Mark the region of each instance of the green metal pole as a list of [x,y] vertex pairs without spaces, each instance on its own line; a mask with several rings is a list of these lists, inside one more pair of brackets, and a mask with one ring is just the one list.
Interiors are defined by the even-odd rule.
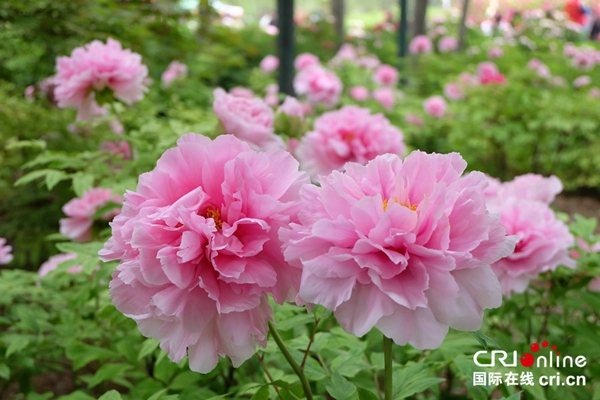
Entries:
[[295,48],[294,35],[294,23],[293,19],[294,11],[294,0],[277,0],[278,10],[278,25],[279,31],[278,38],[279,72],[279,92],[294,96],[293,84]]
[[406,56],[407,48],[407,0],[400,0],[400,17],[399,34],[398,38],[399,42],[398,45],[399,57],[403,58]]

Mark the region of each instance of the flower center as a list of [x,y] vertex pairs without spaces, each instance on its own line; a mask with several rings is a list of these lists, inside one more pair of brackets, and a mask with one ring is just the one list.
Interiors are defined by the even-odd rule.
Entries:
[[[397,197],[394,197],[393,201],[396,203],[408,208],[413,211],[416,211],[417,207],[417,205],[416,204],[412,205],[411,206],[409,202],[405,203],[400,203]],[[382,205],[384,213],[387,209],[388,203],[389,203],[389,199],[384,199]]]
[[219,209],[215,207],[209,207],[208,209],[207,207],[205,214],[205,218],[212,218],[215,224],[215,226],[219,231],[222,227],[223,222],[221,218],[221,214]]

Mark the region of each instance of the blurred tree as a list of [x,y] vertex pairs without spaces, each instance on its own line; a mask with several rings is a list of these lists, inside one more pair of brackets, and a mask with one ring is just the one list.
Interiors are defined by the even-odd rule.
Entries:
[[461,20],[459,28],[458,49],[458,51],[462,51],[465,47],[466,33],[466,20],[468,12],[469,4],[469,0],[463,0],[463,4]]
[[420,35],[424,35],[426,32],[426,16],[427,12],[428,0],[417,0],[416,3],[414,13],[414,28],[413,35],[415,36]]
[[341,47],[344,42],[345,38],[344,21],[345,7],[345,0],[331,0],[332,13],[335,19],[334,23],[335,27],[335,30],[337,38],[337,48]]

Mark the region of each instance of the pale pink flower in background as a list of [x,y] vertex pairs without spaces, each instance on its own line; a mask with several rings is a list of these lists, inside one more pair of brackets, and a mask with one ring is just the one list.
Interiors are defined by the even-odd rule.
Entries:
[[438,43],[438,50],[442,53],[450,52],[455,50],[458,48],[458,44],[456,39],[452,37],[448,36],[445,36],[440,39]]
[[528,61],[527,66],[530,69],[536,70],[544,64],[543,62],[536,58],[532,58],[532,59]]
[[398,81],[398,70],[392,66],[384,64],[378,67],[373,76],[373,80],[377,83],[384,86],[391,86],[395,85]]
[[389,87],[381,87],[374,90],[372,95],[375,100],[385,108],[390,111],[394,106],[396,101],[395,94],[393,89]]
[[321,104],[327,107],[333,107],[339,102],[339,98],[343,88],[343,84],[337,75],[319,65],[313,65],[298,72],[294,79],[294,89],[297,95],[305,95],[309,102],[315,104]]
[[488,51],[488,57],[492,59],[494,59],[502,57],[504,54],[503,48],[495,46],[493,47],[491,47]]
[[173,81],[185,78],[187,76],[188,68],[186,65],[177,61],[172,61],[168,66],[161,76],[162,86],[165,88],[169,88]]
[[266,55],[260,63],[260,68],[263,73],[268,74],[276,70],[279,66],[279,58],[273,55]]
[[301,120],[304,119],[304,108],[302,104],[294,97],[290,96],[286,96],[285,100],[278,109],[276,113],[283,113],[289,116],[295,116],[300,118]]
[[538,76],[542,77],[547,79],[551,77],[551,73],[549,68],[542,62],[539,60],[535,58],[533,58],[527,63],[527,67],[537,72]]
[[577,77],[573,82],[573,86],[576,88],[584,87],[585,86],[590,85],[592,81],[591,80],[590,76],[586,75],[584,75]]
[[49,98],[49,100],[55,103],[56,101],[55,97],[54,92],[56,85],[56,80],[55,76],[50,76],[41,81],[38,86],[40,91]]
[[280,228],[296,222],[300,206],[298,190],[309,182],[306,174],[298,171],[298,162],[285,150],[255,151],[234,136],[224,135],[212,140],[204,136],[190,133],[180,138],[177,147],[166,151],[158,161],[155,169],[140,176],[136,191],[126,193],[122,212],[112,224],[112,236],[98,254],[103,261],[121,260],[110,284],[109,293],[117,309],[135,321],[143,335],[160,340],[162,348],[173,362],[180,362],[187,354],[192,371],[207,373],[216,367],[219,357],[228,356],[236,368],[254,354],[256,343],[265,348],[267,341],[268,322],[273,314],[266,295],[272,295],[277,304],[295,300],[299,286],[301,271],[284,262],[278,232]]
[[568,42],[564,44],[563,51],[564,55],[568,56],[569,57],[574,57],[579,51],[579,50],[575,45],[574,47],[573,43]]
[[445,96],[452,100],[459,100],[464,98],[464,93],[462,89],[458,83],[454,82],[450,82],[444,86],[444,92]]
[[313,113],[314,109],[314,107],[309,103],[303,103],[305,102],[301,103],[303,108],[303,113],[306,117],[306,115],[310,115]]
[[442,25],[438,25],[431,30],[430,35],[431,38],[435,38],[439,36],[446,35],[448,30],[447,29],[446,27]]
[[[76,259],[78,255],[74,253],[68,253],[64,254],[60,254],[52,256],[45,262],[41,265],[38,271],[38,275],[41,277],[45,277],[49,273],[55,270],[61,264],[67,261]],[[81,272],[84,266],[78,265],[68,268],[67,271],[68,273],[75,274]]]
[[284,148],[283,140],[279,136],[275,135],[273,126],[274,118],[273,110],[262,99],[256,98],[247,98],[234,96],[225,92],[221,87],[214,90],[214,97],[213,108],[222,125],[225,132],[235,136],[253,145],[254,148],[263,150],[271,148]]
[[294,65],[297,70],[301,70],[314,65],[320,65],[320,61],[318,57],[316,55],[309,53],[300,53],[296,58],[294,62]]
[[464,72],[460,74],[459,79],[460,82],[467,85],[476,85],[479,83],[479,79],[476,76],[466,72]]
[[572,64],[577,68],[584,71],[588,71],[592,69],[595,65],[597,61],[596,58],[598,53],[593,49],[579,49],[575,54],[572,59]]
[[264,99],[265,103],[271,107],[276,107],[278,104],[279,106],[279,96],[276,94],[271,94],[269,93],[265,95]]
[[562,184],[558,178],[553,176],[547,178],[534,174],[526,174],[504,183],[495,180],[492,191],[486,191],[486,202],[489,210],[500,215],[501,222],[509,235],[516,235],[518,239],[514,253],[491,266],[501,283],[503,294],[508,297],[512,292],[523,293],[531,281],[541,273],[555,270],[560,264],[573,269],[576,265],[569,255],[568,249],[574,245],[574,239],[566,225],[561,221],[557,219],[555,213],[550,209],[549,205],[562,190]]
[[315,120],[313,130],[307,133],[302,139],[300,147],[296,153],[304,170],[308,171],[312,178],[316,180],[319,175],[326,175],[335,170],[341,170],[346,162],[350,161],[365,164],[379,155],[388,153],[403,155],[405,151],[402,132],[395,127],[381,114],[371,114],[369,109],[352,106],[345,106],[338,110],[325,113]]
[[344,43],[340,48],[334,57],[335,60],[344,61],[353,61],[357,59],[357,54],[356,50],[353,45],[348,43]]
[[414,55],[419,54],[431,53],[433,49],[433,45],[430,38],[424,35],[419,35],[414,37],[411,41],[409,45],[409,52]]
[[354,163],[345,164],[345,174],[337,171],[321,179],[320,186],[306,186],[301,190],[302,206],[299,216],[300,224],[292,223],[280,231],[286,261],[303,269],[298,300],[322,305],[331,310],[344,330],[361,337],[375,327],[399,345],[410,344],[419,349],[436,348],[441,344],[449,328],[474,331],[480,328],[484,309],[499,307],[502,301],[501,288],[489,265],[513,252],[515,239],[507,238],[498,218],[487,213],[483,193],[487,181],[482,173],[474,172],[461,176],[467,164],[459,154],[428,154],[415,151],[403,161],[396,155],[379,156],[365,166]]
[[35,90],[35,86],[33,85],[29,85],[25,90],[24,95],[26,99],[30,101],[34,99]]
[[447,104],[445,100],[442,96],[431,96],[423,102],[423,107],[425,112],[430,115],[436,118],[442,118],[445,113],[447,108]]
[[237,86],[238,87],[234,87],[229,90],[229,94],[230,94],[237,97],[247,98],[251,98],[255,97],[254,92],[251,90],[243,87]]
[[589,90],[588,95],[593,98],[600,98],[600,89],[596,87],[594,87]]
[[132,155],[131,151],[131,147],[127,141],[106,141],[101,144],[100,149],[109,152],[116,157],[120,158],[124,160],[130,160]]
[[588,285],[588,290],[591,291],[596,292],[600,292],[600,276],[597,276],[590,281]]
[[[110,202],[121,204],[121,196],[113,194],[111,189],[97,188],[91,188],[83,194],[81,198],[75,198],[66,203],[61,209],[67,217],[60,220],[60,233],[65,236],[76,241],[83,242],[90,240],[92,231],[93,217],[96,212]],[[103,221],[109,221],[119,214],[120,209],[112,209],[100,217]]]
[[6,244],[7,240],[4,238],[0,238],[0,265],[2,265],[10,263],[13,259],[13,255],[11,254],[12,250],[12,246]]
[[485,61],[478,64],[477,68],[478,70],[478,75],[480,78],[484,76],[494,75],[499,73],[499,71],[497,67],[494,63],[489,61]]
[[566,84],[566,82],[564,78],[559,76],[556,76],[551,79],[552,84],[556,86],[565,86]]
[[120,121],[116,119],[113,119],[108,122],[109,127],[111,130],[113,132],[119,135],[123,134],[124,132],[124,128]]
[[369,98],[369,91],[366,87],[362,86],[354,86],[349,89],[349,93],[352,98],[357,101],[361,102]]
[[419,127],[423,127],[424,123],[423,119],[418,115],[410,113],[409,113],[405,115],[405,118],[406,122],[412,125]]
[[381,62],[376,55],[366,55],[361,57],[356,60],[356,64],[367,69],[373,69],[381,65]]
[[73,106],[78,108],[78,120],[82,120],[90,114],[89,108],[95,103],[93,95],[96,91],[100,92],[107,88],[112,90],[115,98],[129,104],[141,100],[147,88],[143,82],[148,73],[147,67],[141,63],[141,56],[127,49],[123,49],[118,41],[109,38],[106,44],[96,40],[82,47],[74,49],[70,57],[57,57],[57,73],[54,78],[55,87],[54,94],[60,108]]
[[266,94],[278,94],[279,90],[279,88],[278,84],[268,84],[265,89]]

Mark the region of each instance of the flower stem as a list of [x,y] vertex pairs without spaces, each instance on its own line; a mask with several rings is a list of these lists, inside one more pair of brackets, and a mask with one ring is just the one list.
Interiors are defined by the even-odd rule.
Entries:
[[308,381],[302,370],[298,364],[294,359],[289,351],[283,342],[281,337],[275,327],[271,320],[268,324],[270,332],[278,347],[287,361],[294,371],[299,378],[304,391],[305,396],[307,400],[313,400],[312,392]]
[[384,364],[385,370],[384,391],[385,395],[385,400],[392,400],[393,396],[393,388],[392,365],[392,339],[388,338],[384,336],[383,339]]

